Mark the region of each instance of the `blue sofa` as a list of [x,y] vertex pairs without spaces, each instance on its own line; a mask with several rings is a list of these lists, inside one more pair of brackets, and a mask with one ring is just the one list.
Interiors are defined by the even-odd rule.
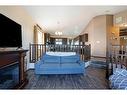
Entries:
[[53,56],[45,54],[40,61],[38,61],[35,65],[35,74],[84,74],[85,70],[85,64],[84,62],[80,60],[80,56],[79,55],[65,56]]

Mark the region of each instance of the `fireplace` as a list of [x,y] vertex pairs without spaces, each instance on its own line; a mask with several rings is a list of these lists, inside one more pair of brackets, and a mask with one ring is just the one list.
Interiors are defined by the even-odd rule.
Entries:
[[11,65],[7,65],[1,68],[0,69],[0,89],[10,89],[15,87],[19,82],[19,63],[17,62],[13,63]]
[[20,89],[24,87],[28,82],[28,81],[26,73],[25,60],[26,52],[29,50],[8,50],[6,51],[0,51],[0,89]]

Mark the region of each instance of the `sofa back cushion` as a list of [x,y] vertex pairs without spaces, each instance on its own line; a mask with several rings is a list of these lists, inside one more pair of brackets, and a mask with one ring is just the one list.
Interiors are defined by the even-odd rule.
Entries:
[[116,70],[112,73],[115,74],[119,74],[119,75],[127,77],[127,70],[125,69],[116,68]]
[[77,63],[80,59],[81,58],[77,55],[72,55],[74,56],[61,56],[61,63],[64,63],[62,64],[67,63]]
[[48,64],[56,63],[60,63],[60,57],[59,56],[55,56],[45,55],[43,57],[43,62],[47,64],[50,63]]

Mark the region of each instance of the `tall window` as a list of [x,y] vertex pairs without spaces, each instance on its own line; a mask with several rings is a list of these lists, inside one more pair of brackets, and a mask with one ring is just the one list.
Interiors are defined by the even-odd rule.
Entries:
[[42,33],[42,32],[38,30],[37,34],[38,33],[37,37],[38,35],[37,39],[38,37],[38,44],[44,44],[44,33]]
[[41,28],[37,25],[35,26],[34,27],[34,43],[39,44],[44,44],[44,34]]

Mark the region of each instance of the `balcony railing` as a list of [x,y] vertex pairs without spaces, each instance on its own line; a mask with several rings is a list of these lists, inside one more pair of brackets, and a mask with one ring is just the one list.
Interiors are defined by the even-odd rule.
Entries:
[[51,52],[49,51],[54,52],[76,52],[76,54],[79,54],[81,59],[81,60],[85,61],[90,60],[91,54],[91,46],[89,45],[51,45],[37,44],[30,44],[29,48],[31,49],[29,49],[30,53],[30,63],[34,63],[41,59],[41,58],[45,52]]
[[122,68],[127,70],[127,46],[117,45],[112,45],[111,48],[110,56],[107,60],[108,63],[107,70],[106,72],[108,73],[106,74],[108,78],[109,76],[109,75],[113,74],[113,71],[117,68]]

